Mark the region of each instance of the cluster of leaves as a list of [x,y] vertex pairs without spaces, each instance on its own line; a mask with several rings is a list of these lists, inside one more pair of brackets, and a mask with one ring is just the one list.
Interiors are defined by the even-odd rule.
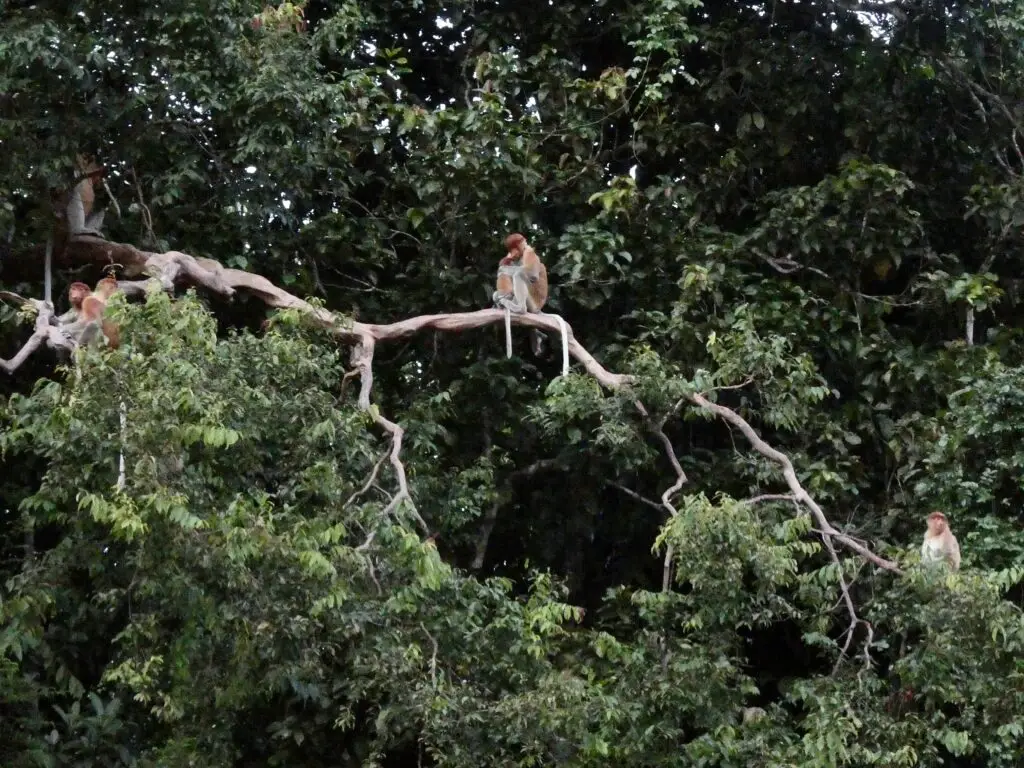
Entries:
[[[582,374],[557,379],[559,349],[505,360],[499,331],[422,338],[376,351],[373,405],[406,429],[402,455],[417,510],[440,535],[437,544],[420,542],[406,505],[385,513],[396,489],[387,441],[344,383],[344,349],[288,312],[254,336],[264,312],[256,301],[215,304],[150,294],[142,305],[113,304],[126,341],[119,351],[92,350],[56,371],[44,357],[5,383],[0,473],[0,761],[5,765],[770,765],[1017,765],[1024,746],[1019,594],[1024,562],[1019,526],[1024,347],[1018,302],[1024,192],[1018,104],[1024,103],[1024,7],[1018,4],[704,6],[671,0],[445,2],[164,0],[142,4],[82,1],[0,6],[0,275],[5,287],[40,296],[50,190],[67,182],[77,152],[97,155],[122,214],[108,217],[111,239],[220,259],[370,322],[485,306],[504,232],[523,230],[550,265],[551,303],[601,363],[639,378],[633,391],[607,394]],[[906,576],[879,575],[855,557],[832,563],[807,518],[786,501],[749,504],[748,497],[783,492],[777,467],[748,452],[723,425],[685,405],[692,392],[713,392],[792,458],[802,482],[833,520],[905,565]],[[946,509],[965,553],[959,577],[919,570],[907,545],[919,538],[923,512]],[[687,475],[670,517],[660,497],[678,478],[664,458],[663,434]],[[845,583],[860,613],[847,658],[837,665],[850,625],[839,596]],[[0,353],[23,340],[25,329],[5,314]],[[71,253],[62,255],[56,291],[79,275]],[[668,552],[673,589],[660,589]]]

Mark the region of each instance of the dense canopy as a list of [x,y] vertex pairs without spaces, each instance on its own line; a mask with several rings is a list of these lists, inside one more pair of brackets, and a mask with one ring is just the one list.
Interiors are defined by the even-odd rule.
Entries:
[[[705,2],[697,0],[311,0],[267,5],[247,0],[0,2],[0,712],[0,766],[164,766],[1019,766],[1024,760],[1024,538],[1020,511],[1024,490],[1024,2]],[[573,367],[565,376],[556,321],[514,317],[512,358],[491,296],[506,234],[521,231],[545,261],[552,288],[545,309],[569,323]],[[55,317],[69,310],[68,285],[110,273],[122,288],[105,306],[121,344],[70,342]],[[105,237],[67,232],[66,202],[89,158],[105,170],[95,189]],[[964,557],[959,571],[920,562],[925,517],[944,511]],[[540,356],[531,353],[528,327],[547,334]]]

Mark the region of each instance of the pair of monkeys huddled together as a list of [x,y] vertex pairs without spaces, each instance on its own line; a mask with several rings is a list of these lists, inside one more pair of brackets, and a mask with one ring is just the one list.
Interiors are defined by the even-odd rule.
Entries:
[[119,329],[117,324],[105,318],[107,300],[118,290],[117,280],[112,277],[106,277],[97,282],[94,292],[83,282],[72,283],[69,287],[68,294],[71,307],[67,312],[57,318],[58,326],[80,347],[98,340],[101,335],[105,337],[110,347],[115,349],[119,347]]
[[[493,299],[494,305],[505,310],[506,352],[508,358],[512,357],[511,326],[510,313],[540,313],[548,297],[547,269],[521,233],[512,233],[505,239],[506,255],[500,260]],[[562,334],[563,352],[563,373],[567,373],[568,363],[566,348],[568,343],[566,324],[558,317]],[[539,355],[542,335],[534,328],[531,332],[531,344],[534,355]]]

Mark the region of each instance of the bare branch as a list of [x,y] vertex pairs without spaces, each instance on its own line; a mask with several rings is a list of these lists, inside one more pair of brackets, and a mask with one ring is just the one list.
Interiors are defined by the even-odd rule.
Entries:
[[[106,267],[114,263],[123,266],[123,280],[119,279],[119,286],[128,296],[143,296],[149,279],[155,279],[165,291],[172,292],[179,286],[202,288],[225,298],[231,298],[239,291],[250,294],[272,308],[300,310],[330,330],[341,340],[369,347],[370,357],[375,341],[390,342],[406,338],[428,329],[449,332],[459,332],[505,322],[501,309],[486,309],[473,312],[417,316],[389,324],[367,324],[350,321],[325,309],[318,308],[275,285],[264,277],[241,270],[225,267],[217,261],[180,252],[152,253],[127,244],[113,242],[88,235],[79,235],[69,240],[64,257],[76,263],[92,263]],[[608,371],[575,339],[571,327],[566,326],[570,355],[606,388],[617,389],[628,382],[628,377]],[[553,314],[513,314],[511,319],[514,324],[561,334],[559,318]],[[370,385],[364,377],[360,405],[367,410]]]
[[[1002,114],[1011,127],[1010,134],[1010,143],[1014,150],[1020,167],[1024,167],[1024,155],[1017,138],[1024,128],[1021,123],[1001,95],[987,89],[974,80],[957,65],[950,57],[936,60],[940,68],[962,87],[966,89],[976,107],[986,122],[989,114],[982,102],[982,98],[990,103],[998,113]],[[1001,157],[997,151],[997,158],[1002,166],[1013,176],[1020,176],[1020,170],[1011,169],[1005,159],[1005,155]]]
[[[833,676],[837,673],[846,657],[850,646],[853,640],[857,626],[862,622],[857,613],[843,570],[843,565],[836,551],[830,535],[824,534],[822,540],[831,560],[838,570],[838,576],[841,598],[850,619],[850,623],[844,634],[846,639],[832,670]],[[869,649],[865,647],[865,653],[869,653]],[[867,661],[870,663],[870,656]]]
[[15,293],[7,291],[0,291],[0,300],[8,301],[18,305],[19,306],[31,306],[37,309],[37,310],[44,306],[45,302],[33,299],[27,299]]
[[405,469],[400,457],[404,428],[384,417],[370,402],[370,395],[372,387],[372,366],[374,343],[373,337],[364,337],[361,342],[353,349],[351,359],[354,367],[360,371],[361,379],[361,388],[358,402],[361,409],[367,411],[375,423],[390,435],[392,440],[392,447],[388,457],[394,471],[399,488],[395,495],[384,510],[382,518],[398,510],[403,502],[407,502],[413,518],[419,523],[425,533],[430,533],[429,528],[418,512],[409,491]]
[[44,341],[45,335],[41,333],[37,326],[37,329],[18,352],[15,356],[8,360],[0,358],[0,369],[4,370],[6,373],[11,374],[19,368]]
[[430,673],[432,686],[436,691],[437,685],[437,663],[439,648],[438,642],[434,637],[427,629],[425,625],[421,622],[419,626],[423,631],[431,643],[432,647],[432,653],[430,661]]
[[670,440],[662,429],[665,420],[656,423],[651,419],[644,405],[639,401],[635,401],[635,406],[645,420],[648,427],[661,443],[676,475],[676,482],[662,493],[661,498],[662,505],[672,517],[679,513],[671,502],[671,498],[678,492],[687,481],[687,478],[676,455]]
[[32,299],[26,299],[10,292],[0,291],[0,299],[16,302],[23,306],[32,306],[37,312],[33,333],[18,352],[9,360],[0,359],[0,369],[9,374],[13,374],[44,342],[51,348],[70,351],[74,348],[72,343],[59,328],[52,324],[54,313],[51,305],[45,302]]
[[803,270],[813,272],[827,279],[830,276],[819,268],[803,264],[793,259],[791,255],[779,257],[772,257],[758,253],[757,256],[765,263],[780,274],[787,275]]
[[728,408],[711,402],[699,394],[693,394],[690,399],[695,404],[716,415],[738,428],[757,452],[780,465],[787,484],[798,501],[810,510],[825,539],[831,537],[879,567],[897,573],[902,573],[898,565],[894,562],[878,556],[854,538],[839,531],[832,526],[819,506],[801,485],[791,461],[786,455],[767,444],[739,414]]
[[[350,321],[327,310],[316,307],[278,287],[265,278],[242,270],[224,268],[219,262],[174,251],[155,253],[81,234],[71,239],[65,252],[77,263],[121,264],[126,280],[118,282],[127,295],[144,294],[147,279],[155,279],[163,289],[172,292],[179,285],[197,286],[230,299],[237,290],[249,293],[271,307],[302,311],[329,330],[341,340],[354,343],[351,362],[361,381],[357,406],[371,414],[375,423],[391,437],[392,447],[388,456],[400,487],[384,511],[389,515],[407,500],[413,517],[425,531],[429,530],[413,504],[400,454],[404,429],[383,416],[371,404],[373,354],[378,341],[397,341],[428,329],[457,332],[505,322],[502,309],[485,309],[472,312],[417,316],[389,324],[368,324]],[[798,480],[790,458],[765,443],[739,414],[696,393],[686,399],[739,428],[755,450],[779,465],[795,500],[810,510],[824,539],[832,538],[876,566],[900,574],[898,564],[877,555],[853,537],[836,530]],[[0,368],[11,374],[45,341],[49,346],[71,350],[74,344],[51,322],[53,311],[43,303],[0,291],[0,298],[34,306],[39,313],[33,335],[11,361],[0,360]],[[676,475],[676,481],[661,494],[661,506],[672,516],[678,514],[671,500],[688,480],[663,429],[664,420],[655,424],[640,401],[634,403],[662,445]],[[570,354],[605,388],[617,391],[631,382],[629,376],[608,371],[578,342],[568,328]],[[529,313],[511,315],[514,324],[554,332],[560,331],[556,316]],[[360,549],[368,547],[373,538],[373,533]],[[130,282],[132,277],[143,277],[142,281]]]
[[372,471],[365,484],[351,495],[347,501],[343,504],[343,509],[349,506],[356,500],[370,489],[375,482],[380,469],[386,459],[388,459],[389,453],[384,453],[376,463]]
[[764,494],[742,500],[738,503],[749,505],[779,501],[786,501],[797,502],[798,500],[796,496],[792,494]]
[[[675,517],[678,513],[671,500],[687,481],[687,477],[678,460],[671,442],[663,430],[664,419],[656,423],[651,419],[648,412],[643,404],[638,399],[634,405],[641,414],[648,426],[662,444],[666,454],[676,474],[676,481],[661,494],[661,504],[668,512],[671,517]],[[669,591],[671,583],[671,565],[674,554],[674,547],[670,543],[666,546],[666,550],[663,567],[662,592]],[[672,412],[676,411],[681,403],[677,403]]]
[[665,511],[663,505],[640,494],[617,482],[609,482],[608,485],[619,490],[628,496],[661,512]]

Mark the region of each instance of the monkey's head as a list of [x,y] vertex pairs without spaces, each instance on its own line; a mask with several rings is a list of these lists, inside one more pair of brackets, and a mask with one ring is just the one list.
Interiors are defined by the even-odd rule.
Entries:
[[105,167],[96,163],[94,158],[90,156],[77,155],[76,162],[80,171],[83,176],[90,178],[91,181],[98,181],[105,173]]
[[73,282],[68,289],[68,295],[71,306],[77,310],[80,309],[83,299],[91,293],[90,289],[85,283],[79,282]]
[[927,518],[928,531],[933,535],[941,535],[947,528],[947,518],[942,512],[934,511]]
[[117,290],[117,282],[115,278],[107,277],[98,281],[95,291],[97,295],[106,300]]
[[526,239],[521,233],[512,233],[505,238],[505,246],[507,250],[521,256],[522,250],[526,243]]

